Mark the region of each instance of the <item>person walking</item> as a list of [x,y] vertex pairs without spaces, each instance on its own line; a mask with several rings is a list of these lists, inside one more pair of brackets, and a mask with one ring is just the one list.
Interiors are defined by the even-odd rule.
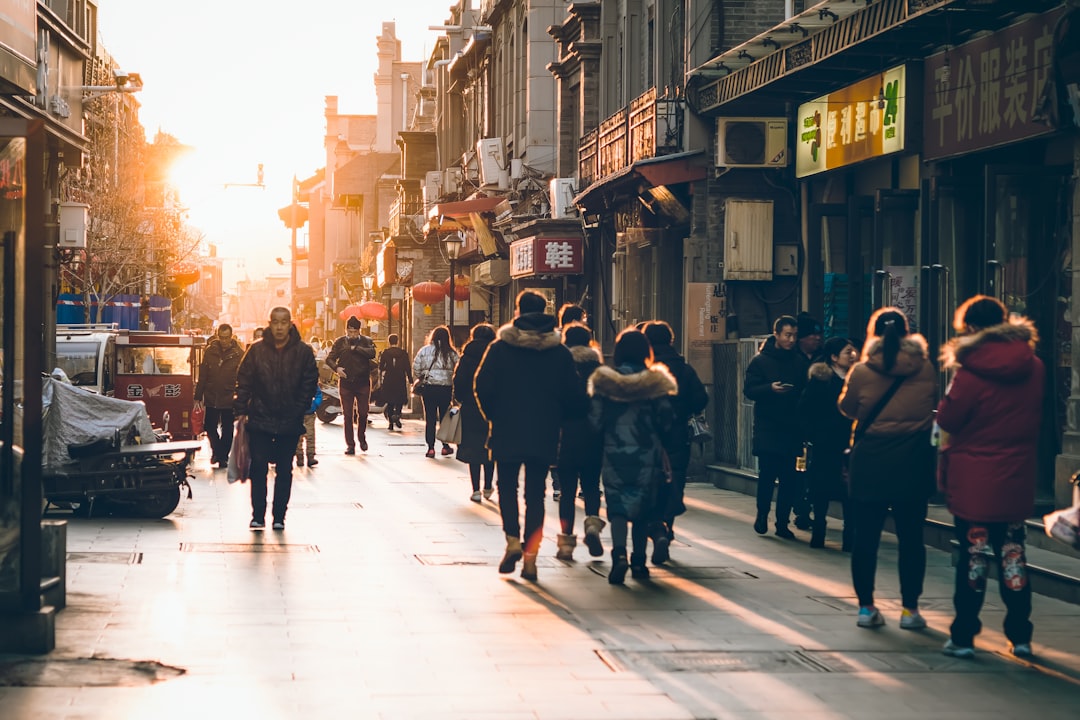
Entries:
[[[452,344],[449,329],[442,325],[432,329],[427,342],[417,353],[413,361],[413,375],[424,383],[421,392],[425,417],[425,438],[427,445],[426,457],[435,458],[436,427],[451,403],[454,370],[460,358]],[[443,456],[452,455],[454,451],[449,444],[443,442],[441,452]]]
[[757,509],[754,530],[759,534],[766,534],[774,486],[779,485],[776,495],[776,536],[785,539],[795,538],[788,526],[793,505],[798,501],[801,482],[796,471],[796,458],[802,449],[797,411],[798,400],[806,380],[806,363],[795,351],[797,321],[793,316],[783,315],[775,319],[772,336],[767,339],[747,367],[743,389],[744,396],[754,402],[752,452],[758,458]]
[[211,449],[211,465],[217,464],[219,469],[226,469],[232,446],[234,425],[233,402],[237,372],[245,350],[234,337],[232,326],[223,323],[218,328],[214,337],[205,349],[199,371],[199,378],[194,391],[194,407],[205,410],[204,426]]
[[[489,345],[477,372],[474,387],[478,406],[490,425],[488,447],[496,464],[500,511],[507,547],[499,566],[499,573],[512,573],[519,559],[524,559],[521,575],[526,580],[537,580],[536,558],[541,541],[545,514],[544,505],[548,468],[557,461],[560,430],[566,419],[586,414],[586,398],[580,387],[571,352],[561,341],[554,316],[546,313],[547,300],[536,292],[525,290],[516,295],[516,319],[498,329],[496,340]],[[523,466],[525,506],[524,540],[522,547],[518,495],[519,475]]]
[[[558,326],[561,332],[569,325],[573,323],[580,323],[588,327],[586,310],[576,303],[564,302],[557,312]],[[552,481],[552,498],[557,502],[561,502],[562,494],[562,489],[558,467],[553,467],[548,470]]]
[[[665,366],[653,362],[652,347],[644,334],[636,329],[625,329],[617,336],[613,357],[614,369],[603,365],[595,370],[588,382],[591,404],[588,419],[593,428],[603,435],[602,479],[608,519],[611,525],[612,549],[612,564],[608,579],[610,584],[623,584],[628,567],[634,579],[646,579],[650,574],[645,562],[649,531],[655,515],[661,485],[670,480],[670,467],[665,446],[669,444],[676,413],[672,402],[678,391],[676,380]],[[627,560],[627,533],[632,541],[632,553]]]
[[264,339],[252,345],[241,361],[237,373],[234,412],[238,422],[245,422],[249,445],[252,517],[249,528],[261,531],[265,526],[269,464],[275,464],[275,478],[272,510],[273,530],[283,530],[292,484],[293,457],[298,439],[304,430],[303,417],[310,405],[316,389],[318,374],[312,349],[303,342],[287,308],[277,306],[271,311],[268,333]]
[[661,512],[653,533],[654,545],[653,564],[661,564],[668,559],[670,542],[674,537],[675,518],[685,512],[684,496],[691,453],[691,443],[688,424],[690,417],[703,411],[708,403],[709,397],[696,371],[673,346],[674,333],[667,321],[655,320],[647,323],[643,331],[653,350],[654,362],[665,365],[677,381],[678,391],[672,402],[675,414],[668,451],[671,468],[671,482],[662,485],[657,508]]
[[[556,557],[561,560],[572,560],[577,541],[574,528],[579,481],[585,508],[584,541],[592,557],[603,556],[601,533],[606,524],[600,516],[601,491],[600,482],[602,455],[602,437],[591,426],[586,417],[573,417],[563,423],[555,477],[559,478],[564,491],[559,499],[560,532],[558,536]],[[603,359],[588,327],[581,322],[573,322],[562,329],[563,342],[569,349],[573,358],[581,394],[586,394],[588,380],[592,373],[603,364]]]
[[412,382],[411,362],[407,351],[399,347],[400,340],[398,334],[390,334],[387,339],[388,347],[379,356],[380,391],[385,407],[384,414],[388,422],[388,430],[402,429],[401,418],[403,406],[408,403],[409,388]]
[[874,584],[879,546],[885,518],[891,513],[898,542],[898,565],[902,606],[900,628],[918,631],[927,625],[917,608],[925,577],[926,555],[923,533],[929,495],[933,494],[935,453],[930,441],[936,392],[936,370],[929,359],[926,338],[910,332],[905,314],[895,307],[884,307],[872,313],[860,361],[850,370],[838,402],[840,413],[857,422],[849,460],[849,489],[854,528],[851,568],[854,587],[859,605],[857,624],[870,629],[886,623],[874,603]]
[[339,395],[343,408],[346,455],[355,455],[355,447],[358,441],[361,450],[366,452],[368,448],[366,433],[369,402],[371,361],[375,358],[376,351],[372,340],[360,333],[360,319],[350,315],[346,325],[346,335],[336,339],[325,360],[327,366],[337,374]]
[[[495,338],[495,328],[487,323],[478,323],[471,328],[469,340],[463,349],[453,376],[453,396],[460,406],[461,440],[457,447],[456,458],[469,466],[472,489],[471,501],[479,503],[493,495],[494,466],[487,448],[488,423],[481,413],[474,392],[475,376],[486,349]],[[481,493],[481,473],[483,477],[483,490]]]
[[813,521],[810,548],[821,548],[825,546],[828,506],[833,499],[844,503],[844,519],[842,549],[846,552],[851,550],[853,526],[843,475],[846,450],[850,442],[852,422],[840,413],[837,404],[848,373],[857,359],[857,351],[849,338],[833,337],[825,341],[822,354],[824,359],[809,366],[807,383],[799,402],[798,414],[803,424],[803,436],[806,440],[808,464],[805,470],[809,499],[813,509]]
[[[809,371],[811,365],[826,360],[822,353],[823,337],[823,325],[808,312],[800,312],[796,317],[797,326],[796,337],[796,353],[804,363],[805,370]],[[800,485],[796,488],[797,498],[793,506],[795,518],[793,523],[798,530],[811,530],[813,525],[811,514],[812,504],[807,485],[808,478],[801,472],[795,475]]]
[[939,466],[939,486],[954,517],[955,533],[959,546],[953,602],[955,614],[944,653],[962,659],[974,657],[974,639],[982,629],[979,615],[985,596],[991,555],[998,567],[999,592],[1005,607],[1004,632],[1014,656],[1025,658],[1032,656],[1032,593],[1027,572],[1025,521],[1034,514],[1038,448],[1045,388],[1045,365],[1034,353],[1039,338],[1034,323],[1024,318],[1009,318],[1005,306],[995,298],[979,295],[963,303],[956,311],[954,326],[959,335],[943,347],[942,364],[954,373],[951,384],[938,407],[937,423],[946,434]]
[[295,453],[297,467],[304,467],[306,454],[307,467],[312,468],[319,464],[316,454],[315,424],[316,418],[316,411],[323,399],[322,391],[317,381],[313,399],[303,418],[304,432],[298,440]]

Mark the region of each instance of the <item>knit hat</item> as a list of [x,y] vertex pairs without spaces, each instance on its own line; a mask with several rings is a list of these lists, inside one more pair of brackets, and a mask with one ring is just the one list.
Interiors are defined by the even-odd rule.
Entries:
[[359,319],[354,316],[350,316],[346,324],[347,329],[358,329],[361,327],[361,323]]
[[823,329],[821,324],[808,313],[802,311],[797,317],[797,338],[800,339],[813,335],[819,335],[823,334]]

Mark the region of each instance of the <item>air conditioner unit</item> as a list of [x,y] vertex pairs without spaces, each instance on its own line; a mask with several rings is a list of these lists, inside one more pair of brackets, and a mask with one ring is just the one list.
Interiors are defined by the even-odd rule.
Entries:
[[575,182],[573,178],[553,178],[550,182],[549,190],[551,214],[552,219],[561,219],[576,216],[576,209],[572,202],[575,192],[574,186]]
[[479,182],[477,156],[476,152],[472,150],[467,150],[462,156],[460,162],[460,166],[463,172],[463,181],[475,186]]
[[428,171],[425,176],[425,182],[422,189],[423,198],[423,202],[426,207],[436,204],[442,193],[443,172],[439,171]]
[[716,166],[721,167],[765,168],[776,167],[784,167],[788,165],[787,118],[717,118],[717,145]]
[[472,281],[477,284],[489,287],[498,287],[507,285],[510,281],[509,261],[505,259],[493,259],[479,263],[473,267],[472,276]]
[[444,192],[447,194],[459,193],[462,189],[463,179],[463,170],[459,167],[452,167],[446,169],[443,174],[442,187]]
[[504,155],[503,142],[501,138],[485,138],[479,140],[476,147],[480,176],[481,185],[500,185],[500,173],[509,173]]

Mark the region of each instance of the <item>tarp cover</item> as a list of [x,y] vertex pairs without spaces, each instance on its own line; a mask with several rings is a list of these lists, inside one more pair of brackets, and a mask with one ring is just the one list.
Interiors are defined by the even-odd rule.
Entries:
[[43,425],[43,468],[58,468],[71,462],[67,445],[87,443],[96,440],[112,438],[116,429],[120,430],[121,438],[126,439],[132,426],[143,443],[155,441],[153,430],[144,403],[103,396],[46,376],[43,380],[43,405],[45,411]]

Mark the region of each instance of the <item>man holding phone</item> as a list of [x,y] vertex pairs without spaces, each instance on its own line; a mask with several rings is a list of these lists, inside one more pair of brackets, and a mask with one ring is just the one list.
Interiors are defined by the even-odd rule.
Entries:
[[776,505],[776,536],[792,540],[795,536],[788,527],[792,506],[799,499],[801,479],[795,468],[796,458],[801,451],[800,425],[797,413],[798,402],[806,379],[805,364],[796,351],[797,321],[793,316],[782,315],[773,324],[773,335],[766,340],[747,368],[743,391],[745,397],[754,401],[753,453],[758,457],[757,513],[753,529],[759,534],[766,534],[774,487],[779,482]]

